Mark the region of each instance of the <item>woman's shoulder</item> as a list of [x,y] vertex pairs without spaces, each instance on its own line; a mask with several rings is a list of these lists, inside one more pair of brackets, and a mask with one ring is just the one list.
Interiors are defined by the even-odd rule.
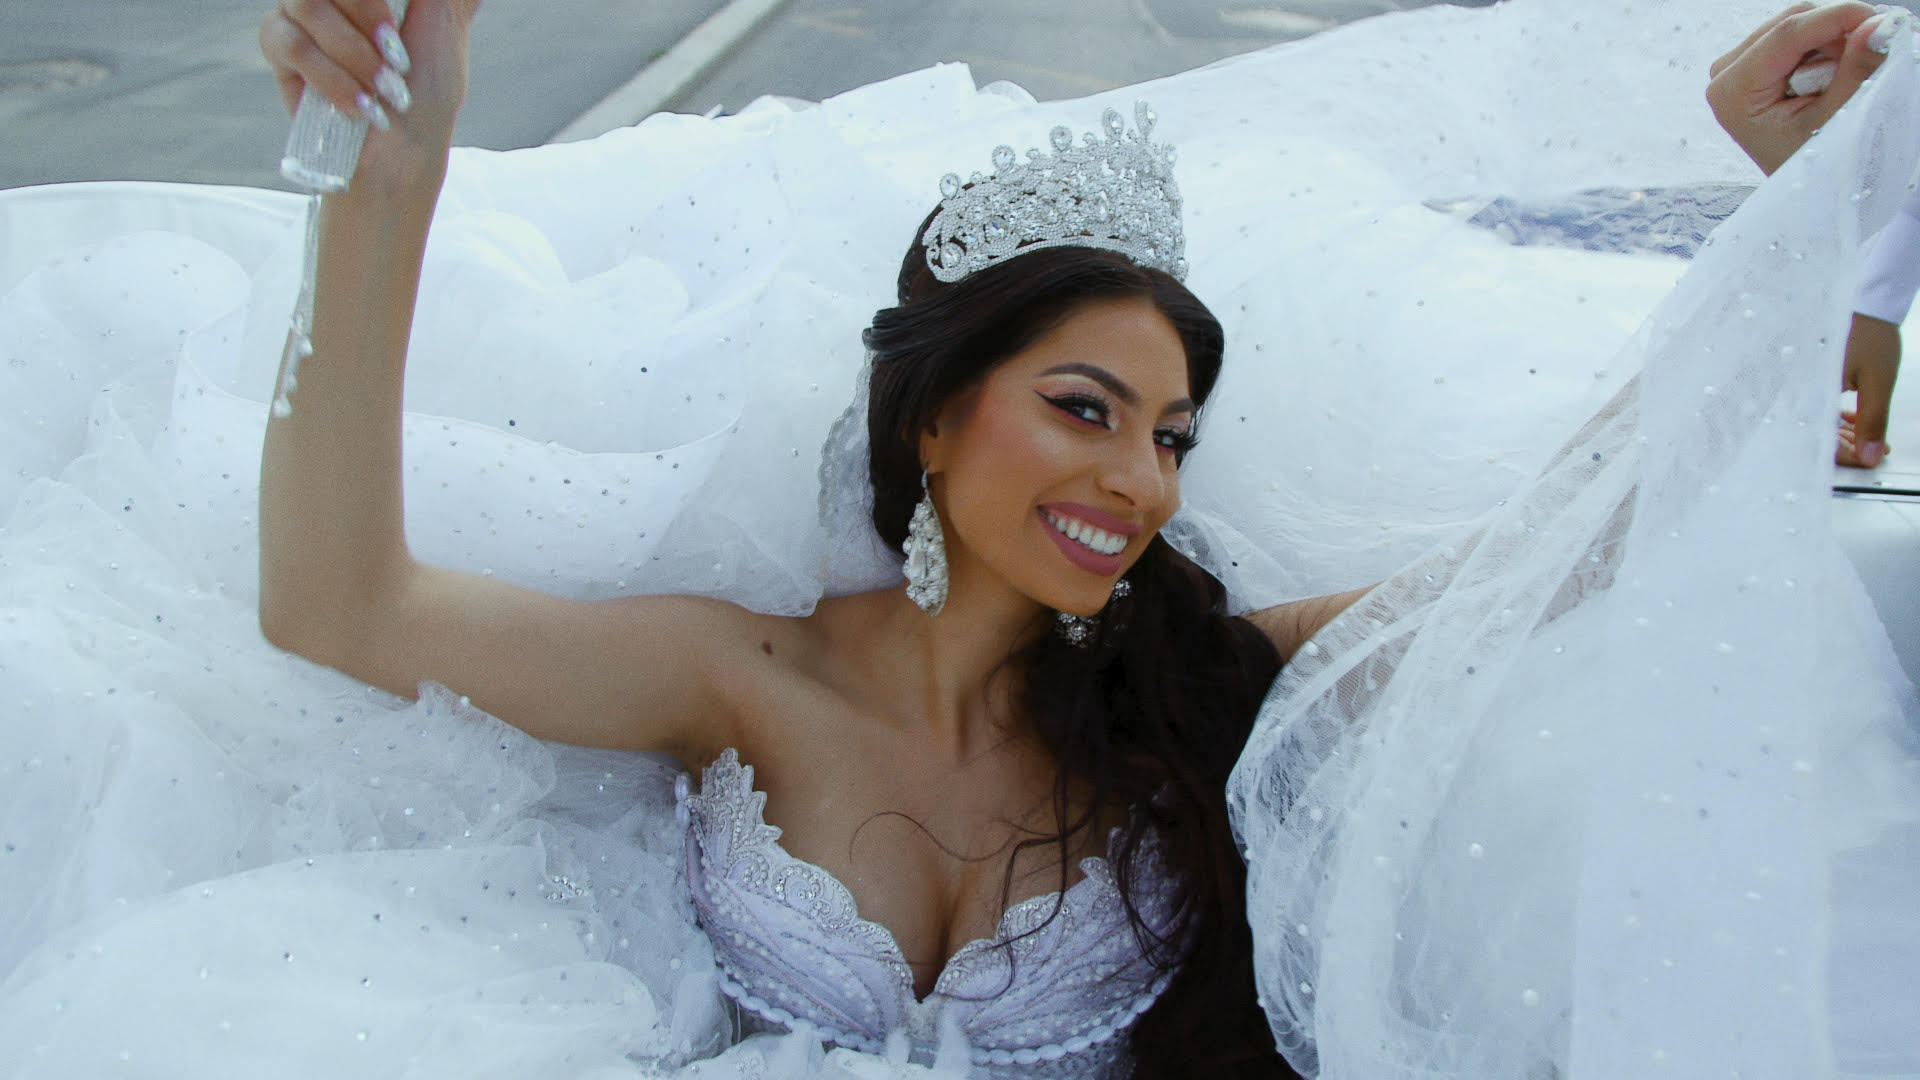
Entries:
[[784,757],[780,744],[795,735],[807,740],[836,739],[858,711],[845,684],[845,672],[867,668],[860,629],[877,619],[885,593],[867,593],[822,599],[810,614],[795,616],[760,613],[719,600],[688,598],[730,657],[713,669],[734,737],[732,747],[710,746],[703,760],[710,760],[726,749],[736,749],[749,762]]

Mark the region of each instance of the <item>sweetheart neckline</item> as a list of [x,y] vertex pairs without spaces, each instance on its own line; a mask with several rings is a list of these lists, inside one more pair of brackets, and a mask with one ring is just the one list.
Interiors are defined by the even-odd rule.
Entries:
[[[832,871],[789,852],[780,841],[785,830],[766,821],[764,810],[768,796],[754,784],[754,767],[740,761],[737,751],[729,746],[702,770],[699,790],[693,790],[688,775],[683,773],[676,782],[677,803],[693,797],[711,797],[709,793],[715,770],[726,769],[737,775],[753,817],[749,830],[754,848],[775,852],[787,862],[813,874],[842,901],[854,924],[871,930],[885,949],[884,960],[902,975],[909,1003],[918,1009],[942,994],[942,986],[963,958],[1006,943],[1010,922],[1035,906],[1062,903],[1093,882],[1112,890],[1110,858],[1091,854],[1080,859],[1082,878],[1063,889],[1037,894],[1006,906],[996,923],[993,935],[968,939],[944,959],[928,993],[921,995],[915,982],[913,970],[890,927],[861,915],[857,897]],[[1109,855],[1123,830],[1117,826],[1109,830],[1107,847]]]

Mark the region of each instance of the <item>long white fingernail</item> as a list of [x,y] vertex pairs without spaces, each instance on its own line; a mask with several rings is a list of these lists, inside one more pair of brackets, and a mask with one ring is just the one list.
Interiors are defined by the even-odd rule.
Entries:
[[411,107],[411,94],[406,82],[396,70],[390,67],[382,67],[376,76],[375,85],[380,95],[398,113],[405,114]]
[[1830,87],[1838,67],[1837,61],[1823,58],[1796,69],[1788,79],[1788,96],[1810,96],[1822,93]]
[[1907,26],[1910,16],[1906,10],[1902,9],[1877,15],[1871,20],[1876,24],[1867,40],[1867,45],[1870,50],[1883,56],[1889,54],[1896,35]]
[[384,132],[390,129],[391,121],[385,109],[368,93],[361,91],[356,96],[356,105],[369,122],[376,128]]
[[411,67],[410,58],[397,30],[393,25],[383,23],[375,31],[375,43],[386,62],[403,75],[409,72]]

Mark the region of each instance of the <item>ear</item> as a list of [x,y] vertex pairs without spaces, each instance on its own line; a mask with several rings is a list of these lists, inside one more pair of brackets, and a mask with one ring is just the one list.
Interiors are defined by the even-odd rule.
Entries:
[[930,473],[943,471],[944,467],[943,461],[945,445],[940,436],[939,416],[937,416],[922,429],[918,439],[918,455],[924,469]]
[[922,466],[930,473],[938,473],[946,469],[945,456],[953,451],[954,432],[962,431],[979,405],[983,385],[976,383],[948,397],[928,420],[918,436],[917,445]]

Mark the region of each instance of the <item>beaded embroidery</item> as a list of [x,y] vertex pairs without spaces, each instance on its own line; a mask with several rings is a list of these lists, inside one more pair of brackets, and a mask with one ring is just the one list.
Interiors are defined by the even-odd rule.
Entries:
[[[730,748],[705,770],[698,792],[684,775],[677,784],[679,818],[686,831],[686,876],[700,922],[713,942],[726,992],[764,1026],[788,1028],[801,1020],[812,1025],[827,1043],[881,1053],[891,1032],[906,1031],[916,1059],[932,1060],[942,1015],[949,1012],[968,1041],[977,1076],[1101,1077],[1125,1074],[1125,1040],[1117,1038],[1158,998],[1169,978],[1142,957],[1105,858],[1083,859],[1084,878],[1063,892],[1030,897],[1006,909],[995,936],[966,943],[949,959],[926,999],[916,1001],[910,968],[889,929],[860,917],[852,894],[828,871],[788,854],[779,844],[780,830],[764,822],[765,793],[753,789],[753,773]],[[1149,841],[1141,856],[1136,902],[1151,925],[1164,928],[1169,922],[1156,853]]]

